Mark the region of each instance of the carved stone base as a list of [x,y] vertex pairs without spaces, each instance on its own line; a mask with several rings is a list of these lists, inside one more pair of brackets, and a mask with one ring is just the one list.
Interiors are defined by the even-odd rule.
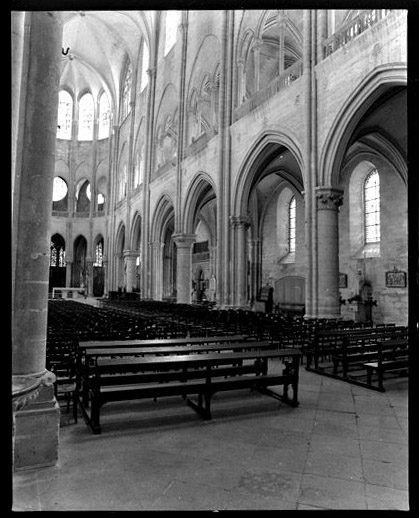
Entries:
[[60,410],[59,405],[54,395],[54,387],[51,381],[51,374],[49,372],[35,390],[28,391],[22,396],[14,397],[13,422],[13,467],[15,471],[51,466],[55,465],[58,460],[58,451],[60,420]]

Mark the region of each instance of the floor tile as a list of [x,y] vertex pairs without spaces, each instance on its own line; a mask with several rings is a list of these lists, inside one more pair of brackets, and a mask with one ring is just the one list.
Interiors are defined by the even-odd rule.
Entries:
[[386,461],[380,461],[369,459],[363,459],[364,480],[369,484],[402,490],[407,490],[408,486],[408,469],[406,465],[402,463],[394,463]]
[[401,510],[405,511],[410,509],[409,500],[407,491],[400,490],[368,484],[366,486],[366,493],[368,510]]
[[316,451],[309,451],[304,469],[304,474],[309,474],[325,476],[348,480],[362,481],[363,479],[362,465],[361,458],[342,455],[336,453],[332,455],[323,453]]
[[352,510],[367,509],[367,505],[364,493],[364,483],[356,481],[351,481],[324,476],[304,474],[302,479],[300,496],[299,494],[298,503],[311,505],[328,509],[344,510]]
[[212,421],[203,421],[179,398],[162,398],[157,401],[130,402],[104,406],[103,429],[102,435],[93,435],[81,417],[77,425],[65,419],[59,435],[59,461],[56,466],[14,474],[14,506],[17,511],[32,510],[52,511],[123,510],[284,510],[407,509],[408,421],[405,386],[381,393],[301,370],[299,407],[294,408],[262,395],[245,391],[217,394],[214,400]]

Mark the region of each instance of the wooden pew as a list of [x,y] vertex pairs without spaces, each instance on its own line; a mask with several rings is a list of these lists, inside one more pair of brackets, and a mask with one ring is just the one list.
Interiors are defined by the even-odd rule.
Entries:
[[[346,339],[355,339],[377,341],[384,339],[386,337],[396,336],[397,334],[406,332],[406,326],[394,326],[390,327],[376,327],[356,329],[338,329],[321,331],[315,332],[306,345],[301,348],[306,357],[306,369],[309,370],[319,371],[319,359],[330,358],[334,355],[339,354],[343,347]],[[311,366],[314,360],[314,367]]]
[[375,361],[378,357],[378,343],[380,340],[389,341],[396,339],[407,339],[408,333],[407,329],[390,332],[386,329],[383,333],[379,332],[376,333],[362,334],[352,337],[348,337],[344,339],[343,344],[338,353],[332,355],[333,367],[334,374],[338,376],[339,364],[342,364],[342,377],[347,378],[350,367],[356,367],[362,365],[366,362]]
[[[100,418],[101,407],[107,402],[180,395],[204,419],[211,419],[211,398],[216,392],[249,388],[273,397],[292,406],[298,406],[298,374],[300,351],[293,350],[259,350],[180,355],[160,356],[149,356],[138,358],[128,357],[116,359],[98,358],[95,366],[86,369],[83,381],[88,390],[88,402],[81,400],[80,405],[84,418],[95,434],[101,433]],[[271,357],[284,359],[285,367],[282,374],[268,374],[268,361]],[[268,388],[277,385],[283,385],[283,393],[279,394]],[[198,396],[197,402],[185,398],[190,394]],[[288,395],[289,385],[293,392],[292,399]]]
[[409,363],[408,354],[408,339],[397,339],[395,340],[387,340],[378,342],[378,353],[376,361],[364,363],[364,366],[367,371],[367,385],[372,387],[372,377],[374,372],[376,372],[378,376],[378,388],[381,392],[385,390],[383,384],[385,372],[399,372],[404,371],[408,372]]
[[250,342],[242,341],[228,343],[224,342],[213,343],[209,344],[201,343],[189,345],[154,346],[144,347],[132,347],[88,348],[85,353],[84,357],[87,364],[92,364],[98,357],[117,357],[134,356],[157,355],[189,354],[194,353],[202,353],[228,351],[239,351],[257,349],[273,349],[275,346],[269,341],[252,341]]
[[239,335],[213,336],[209,337],[188,337],[180,338],[158,339],[132,340],[121,340],[79,341],[79,350],[86,350],[95,348],[128,347],[141,347],[166,346],[177,345],[181,346],[186,345],[200,344],[223,343],[241,342],[247,340],[247,336],[241,334]]

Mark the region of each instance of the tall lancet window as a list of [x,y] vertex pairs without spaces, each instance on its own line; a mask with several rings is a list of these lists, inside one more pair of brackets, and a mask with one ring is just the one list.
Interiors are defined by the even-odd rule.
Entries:
[[79,104],[79,121],[78,136],[78,140],[92,140],[93,136],[94,109],[93,97],[89,92],[81,97]]
[[98,139],[103,139],[109,137],[110,120],[110,110],[109,101],[107,96],[105,92],[103,92],[100,98],[99,105],[99,122],[98,135]]
[[288,218],[288,239],[289,253],[295,253],[296,239],[296,200],[294,196],[289,203]]
[[181,11],[171,10],[166,12],[165,29],[165,38],[164,55],[166,56],[176,42],[177,33],[177,29],[180,22]]
[[147,46],[144,42],[143,47],[142,61],[141,68],[140,93],[144,90],[148,83],[148,75],[147,71],[149,67],[149,51]]
[[71,95],[65,90],[61,90],[59,93],[58,120],[57,125],[57,138],[66,139],[71,139],[72,122],[72,118],[73,102]]
[[125,119],[130,111],[131,94],[132,80],[132,70],[130,62],[127,67],[124,81],[122,99],[122,120]]
[[364,187],[364,220],[365,244],[380,242],[380,185],[379,174],[377,170],[373,169],[368,175],[365,180]]
[[103,266],[103,240],[101,240],[96,244],[95,251],[95,261],[93,265],[94,266],[100,267]]

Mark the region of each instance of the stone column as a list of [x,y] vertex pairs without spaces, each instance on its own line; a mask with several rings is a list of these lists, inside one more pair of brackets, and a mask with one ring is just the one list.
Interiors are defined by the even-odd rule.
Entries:
[[258,293],[259,284],[258,281],[258,273],[260,269],[259,259],[260,239],[259,238],[255,239],[249,240],[250,257],[250,274],[251,278],[250,283],[250,299],[253,304],[255,303]]
[[189,304],[191,301],[191,275],[192,253],[192,246],[196,239],[195,234],[177,234],[172,236],[173,240],[175,241],[177,252],[177,303],[184,303]]
[[72,279],[72,271],[73,261],[71,260],[67,260],[66,258],[66,277],[65,286],[68,287],[72,287],[72,283],[71,285]]
[[123,255],[126,268],[126,292],[132,292],[136,285],[136,261],[138,256],[138,252],[133,250],[124,250]]
[[104,289],[103,295],[104,297],[108,297],[109,291],[109,287],[108,268],[108,260],[107,255],[104,254],[103,257],[102,261],[103,267]]
[[150,285],[152,298],[155,300],[162,300],[163,292],[163,256],[162,256],[165,244],[164,242],[156,241],[150,244],[151,251],[150,258],[150,267],[152,278],[151,287]]
[[235,297],[236,305],[243,307],[247,305],[247,273],[248,275],[247,266],[248,260],[247,237],[247,230],[250,224],[249,216],[239,216],[237,217],[232,217],[231,221],[234,229],[236,246],[235,263],[236,268],[235,269]]
[[316,190],[318,232],[317,230],[318,244],[318,267],[317,271],[318,277],[318,318],[336,318],[340,317],[339,285],[339,252],[338,229],[338,218],[339,208],[343,200],[342,191],[340,190],[328,187],[317,187]]
[[260,52],[262,45],[262,41],[260,40],[256,40],[254,45],[252,49],[252,51],[254,54],[254,93],[258,93],[260,86]]
[[278,65],[278,75],[281,75],[284,71],[285,45],[284,47],[285,37],[285,15],[284,10],[280,10],[278,17],[279,35],[279,39],[278,44],[279,42]]
[[12,251],[14,275],[12,312],[12,377],[14,470],[54,465],[58,458],[59,408],[54,396],[53,384],[55,377],[46,371],[46,341],[51,219],[51,204],[54,172],[58,98],[62,37],[61,15],[56,12],[39,11],[31,13],[30,31],[24,43],[28,66],[22,75],[21,88],[24,99],[19,115],[21,123],[17,137],[21,155],[14,173],[15,183],[19,183],[19,211],[13,219],[14,246]]
[[245,99],[245,78],[244,65],[245,63],[244,58],[239,58],[238,61],[238,80],[237,78],[238,84],[238,100],[239,104],[243,103]]
[[87,258],[86,261],[86,273],[85,288],[86,290],[85,295],[91,297],[93,296],[93,261],[91,258]]

